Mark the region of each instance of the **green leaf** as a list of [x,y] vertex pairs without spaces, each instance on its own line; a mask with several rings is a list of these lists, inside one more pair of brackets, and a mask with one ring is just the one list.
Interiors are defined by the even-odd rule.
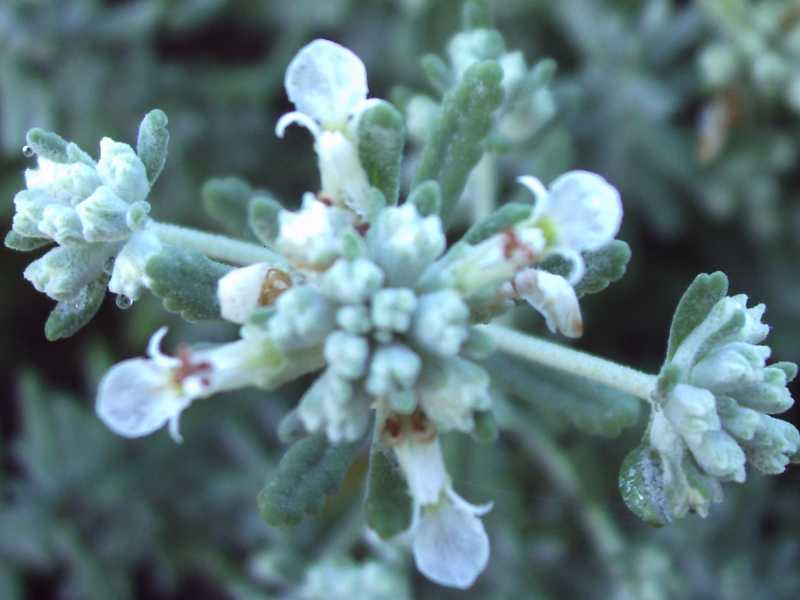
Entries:
[[464,5],[462,11],[462,28],[466,30],[491,27],[492,21],[488,0],[468,0]]
[[434,180],[439,183],[442,194],[442,216],[445,221],[455,206],[463,190],[470,172],[482,157],[484,142],[492,128],[492,115],[502,102],[503,96],[502,80],[503,71],[494,61],[488,60],[472,65],[465,73],[461,81],[447,93],[443,101],[440,117],[426,144],[415,177],[413,188],[427,180]]
[[426,54],[420,60],[420,65],[426,77],[433,88],[438,92],[443,95],[449,90],[453,83],[453,75],[444,61],[438,56],[434,54]]
[[280,461],[277,471],[259,494],[258,502],[261,513],[266,522],[274,526],[294,525],[300,523],[306,515],[314,515],[322,511],[326,497],[336,492],[348,470],[361,448],[361,442],[330,445],[324,433],[318,433],[294,443],[287,451]]
[[428,180],[417,185],[411,192],[408,197],[407,201],[415,206],[420,215],[427,216],[437,214],[441,211],[441,205],[442,201],[441,192],[439,185],[436,181]]
[[63,301],[59,302],[51,312],[45,324],[45,336],[50,341],[54,341],[72,336],[89,322],[99,310],[105,296],[108,277],[104,276],[96,281],[89,284],[79,292],[76,298],[67,302]]
[[498,209],[488,216],[472,226],[465,234],[464,240],[471,244],[478,244],[486,239],[511,227],[517,223],[526,219],[530,216],[532,209],[532,205],[527,203],[514,203],[506,204]]
[[368,109],[361,115],[358,126],[358,148],[360,161],[366,172],[371,185],[381,191],[388,205],[396,205],[399,195],[402,157],[406,135],[404,121],[400,112],[388,102],[380,101]]
[[268,246],[273,246],[276,239],[279,233],[279,221],[278,216],[282,209],[281,203],[271,196],[264,193],[259,193],[250,200],[247,211],[247,218],[250,229],[257,239]]
[[251,235],[251,231],[249,223],[249,206],[254,192],[246,181],[236,177],[222,177],[208,180],[204,185],[202,191],[203,205],[206,212],[229,233],[241,237],[247,237]]
[[68,143],[58,135],[52,132],[39,128],[34,128],[29,130],[26,136],[27,145],[31,147],[37,156],[59,163],[65,163],[69,162],[67,150]]
[[726,296],[728,289],[728,280],[725,274],[721,272],[717,272],[710,274],[702,274],[698,275],[680,299],[671,324],[666,361],[671,360],[680,345],[693,330],[703,322],[717,302]]
[[617,436],[623,429],[635,425],[638,420],[640,411],[640,401],[635,397],[575,375],[538,365],[534,365],[497,353],[481,363],[490,372],[494,382],[514,395],[528,402],[552,419],[570,422],[578,429],[586,433],[611,437]]
[[[599,292],[605,289],[612,283],[620,279],[624,274],[631,255],[630,248],[626,242],[619,240],[614,240],[605,246],[597,250],[583,253],[586,270],[584,276],[574,288],[578,297]],[[571,261],[559,255],[551,255],[541,264],[541,268],[552,273],[564,276],[568,275],[572,268]]]
[[10,249],[22,252],[32,251],[53,243],[52,240],[45,238],[33,238],[20,235],[12,230],[7,233],[4,242],[6,247]]
[[476,411],[474,414],[475,428],[472,433],[473,440],[481,444],[493,444],[497,439],[499,434],[497,424],[493,414],[490,410],[485,411]]
[[150,184],[153,185],[163,170],[166,161],[170,136],[168,129],[168,117],[161,109],[153,109],[145,116],[140,125],[137,142],[137,154],[144,164]]
[[165,246],[162,251],[148,261],[145,270],[151,281],[150,290],[161,299],[166,310],[179,313],[187,322],[220,318],[220,308],[217,296],[217,281],[234,268],[211,260],[199,253],[172,246]]
[[372,444],[367,484],[367,493],[365,505],[368,526],[382,538],[387,539],[395,536],[410,528],[412,514],[412,501],[405,478],[400,469],[391,451],[377,440]]
[[664,489],[663,470],[660,456],[649,444],[643,443],[625,457],[619,473],[618,485],[622,498],[629,509],[641,519],[652,526],[663,526],[672,519],[666,506],[666,498]]

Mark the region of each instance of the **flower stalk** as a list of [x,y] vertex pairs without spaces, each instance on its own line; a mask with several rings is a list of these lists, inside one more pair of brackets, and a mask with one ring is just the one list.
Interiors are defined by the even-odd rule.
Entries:
[[583,352],[515,331],[502,326],[490,324],[481,326],[481,330],[489,335],[498,349],[508,354],[533,362],[574,374],[628,393],[651,403],[656,383],[656,376]]

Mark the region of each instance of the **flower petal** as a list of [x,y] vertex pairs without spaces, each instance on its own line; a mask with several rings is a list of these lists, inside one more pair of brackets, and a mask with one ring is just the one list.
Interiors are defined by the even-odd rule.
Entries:
[[290,101],[295,104],[297,110],[316,119],[326,128],[331,129],[343,126],[346,122],[348,116],[359,103],[366,99],[368,90],[366,70],[361,60],[350,50],[328,40],[319,39],[313,41],[300,50],[289,65],[285,78],[285,86]]
[[583,334],[583,326],[579,303],[574,290],[567,280],[560,276],[544,271],[536,269],[528,269],[519,273],[514,280],[514,286],[519,296],[526,301],[544,316],[548,327],[554,334],[557,330],[567,337],[576,338]]
[[310,131],[315,139],[321,135],[321,131],[319,126],[316,121],[303,112],[296,111],[292,111],[281,116],[276,124],[275,131],[277,137],[283,139],[286,128],[292,124],[296,124],[306,128]]
[[111,368],[102,379],[99,385],[96,403],[96,411],[101,420],[114,432],[125,437],[140,437],[154,432],[163,426],[186,406],[191,400],[178,396],[171,386],[170,372],[151,360],[138,358],[124,361]]
[[416,566],[421,573],[434,582],[441,585],[463,589],[469,588],[487,565],[490,551],[488,537],[481,521],[473,512],[446,500],[438,505],[423,510],[414,535],[413,550]]
[[412,497],[416,505],[430,505],[438,503],[450,482],[444,462],[438,437],[435,437],[431,442],[416,441],[412,438],[404,439],[401,443],[394,447],[395,455],[406,479]]
[[549,198],[546,214],[552,220],[557,232],[557,244],[568,247],[577,251],[598,249],[610,242],[616,235],[621,225],[623,210],[620,196],[617,190],[597,174],[584,171],[571,171],[557,178],[550,186]]

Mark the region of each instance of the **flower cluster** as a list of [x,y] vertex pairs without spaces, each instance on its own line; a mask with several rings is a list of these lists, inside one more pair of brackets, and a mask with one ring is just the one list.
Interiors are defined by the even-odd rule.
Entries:
[[146,200],[150,187],[145,165],[130,145],[104,138],[100,144],[100,158],[97,162],[73,144],[67,145],[64,152],[54,157],[38,156],[36,169],[30,169],[25,172],[26,189],[19,192],[14,199],[16,211],[13,221],[13,233],[41,245],[53,242],[59,245],[29,265],[24,274],[37,290],[59,301],[69,302],[78,300],[89,285],[110,274],[107,288],[118,296],[123,306],[139,297],[144,281],[143,268],[148,258],[160,251],[161,245],[157,237],[148,229],[150,205]]
[[[405,477],[415,507],[409,530],[417,566],[427,577],[446,586],[469,587],[484,568],[490,555],[488,538],[480,518],[491,507],[469,505],[453,489],[440,449],[440,435],[452,431],[473,432],[477,415],[491,410],[489,375],[474,361],[491,351],[491,345],[475,324],[502,312],[517,300],[526,300],[545,316],[549,328],[575,338],[582,333],[582,320],[574,287],[584,275],[583,253],[600,248],[615,238],[623,211],[617,191],[597,175],[576,170],[557,179],[548,190],[532,176],[520,179],[536,196],[536,204],[513,224],[448,247],[442,219],[409,201],[396,206],[383,197],[379,203],[359,158],[358,118],[375,100],[368,100],[364,66],[352,52],[329,41],[318,40],[303,48],[288,67],[285,89],[299,111],[284,115],[277,124],[279,136],[290,122],[301,123],[313,133],[321,172],[321,191],[305,194],[300,210],[276,212],[273,249],[283,257],[280,264],[260,263],[232,271],[220,279],[217,289],[222,318],[243,325],[241,340],[209,349],[182,349],[174,359],[157,351],[163,331],[153,337],[149,359],[131,359],[112,368],[100,384],[97,413],[115,432],[132,437],[148,434],[167,423],[177,439],[179,414],[195,399],[241,386],[273,387],[307,372],[323,369],[300,400],[295,415],[307,432],[323,432],[333,445],[363,439],[372,423]],[[566,277],[540,269],[543,259],[558,254],[572,265]]]
[[[656,521],[670,521],[691,511],[706,516],[712,503],[722,499],[721,481],[745,481],[747,463],[764,474],[780,474],[800,450],[800,432],[790,423],[771,416],[788,410],[794,404],[786,384],[797,375],[797,365],[785,362],[765,364],[771,353],[769,346],[761,345],[770,328],[760,321],[765,310],[764,305],[747,308],[747,296],[738,295],[717,300],[702,320],[674,347],[661,375],[652,418],[644,442],[645,448],[634,452],[630,461],[639,467],[650,461],[650,474]],[[722,280],[721,273],[708,279]]]

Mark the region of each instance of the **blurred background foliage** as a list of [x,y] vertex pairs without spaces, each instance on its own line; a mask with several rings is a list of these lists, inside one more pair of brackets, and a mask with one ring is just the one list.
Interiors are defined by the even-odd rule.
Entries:
[[[286,532],[268,528],[258,515],[254,497],[282,454],[275,427],[308,382],[299,382],[276,394],[236,393],[197,403],[183,421],[185,444],[175,446],[165,433],[129,443],[105,430],[92,411],[94,386],[113,361],[143,353],[147,337],[167,322],[176,341],[221,340],[234,335],[228,326],[207,323],[190,327],[162,311],[159,301],[149,296],[124,313],[108,300],[95,321],[71,340],[48,344],[41,329],[51,305],[21,278],[28,256],[0,251],[3,402],[0,408],[0,598],[501,598],[797,598],[800,593],[800,476],[795,472],[769,480],[754,474],[744,486],[727,486],[726,501],[705,521],[693,516],[662,530],[651,529],[626,511],[615,487],[619,463],[641,434],[644,418],[616,439],[588,435],[512,399],[498,405],[498,420],[510,426],[494,446],[479,446],[455,434],[447,443],[456,486],[470,501],[496,501],[486,523],[493,543],[490,567],[469,593],[445,591],[421,580],[405,555],[362,535],[363,462],[358,463],[322,516]],[[505,127],[526,135],[497,140],[470,195],[480,201],[487,189],[502,202],[517,194],[512,178],[529,173],[546,180],[571,167],[598,171],[622,191],[626,211],[622,237],[632,245],[633,258],[623,281],[582,302],[588,331],[580,347],[644,369],[659,368],[674,304],[696,273],[723,269],[735,290],[767,304],[773,350],[779,359],[799,361],[800,287],[796,258],[800,244],[800,5],[793,0],[494,0],[491,10],[509,48],[523,50],[528,66],[552,57],[559,68],[538,104]],[[168,112],[172,137],[169,162],[152,196],[155,218],[215,228],[203,211],[199,191],[207,178],[234,173],[291,203],[317,184],[315,158],[305,131],[292,130],[282,142],[272,133],[276,117],[289,109],[281,84],[285,67],[298,48],[314,37],[328,37],[352,48],[367,64],[372,94],[407,106],[413,97],[439,98],[415,58],[433,52],[444,56],[448,38],[459,29],[460,0],[4,0],[0,5],[0,165],[1,215],[9,228],[13,193],[22,187],[24,133],[33,126],[49,128],[91,150],[104,135],[131,142],[143,113],[156,106]],[[519,319],[527,328],[543,331],[528,310]]]

